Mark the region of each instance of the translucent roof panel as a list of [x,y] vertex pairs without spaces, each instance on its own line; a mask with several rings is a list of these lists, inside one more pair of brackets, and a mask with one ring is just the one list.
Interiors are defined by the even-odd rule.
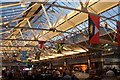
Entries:
[[[102,13],[102,14],[100,14],[100,16],[104,16],[108,18],[111,18],[115,20],[118,20],[118,14],[119,14],[119,11],[118,11],[118,6],[115,7]],[[81,32],[81,31],[84,32],[84,31],[87,32],[88,35],[88,20],[76,26],[75,26],[76,28],[73,28],[66,31],[66,32],[73,32],[73,33],[78,31],[78,33],[75,34],[79,34],[79,32]],[[108,20],[108,19],[106,20],[106,18],[100,18],[100,26],[105,27],[105,24],[107,24],[108,28],[112,27],[114,29],[116,30],[116,21],[113,21],[113,20]],[[67,36],[74,36],[74,34],[71,35],[71,34],[68,34]],[[52,38],[52,40],[58,37],[57,36],[53,38]],[[67,35],[65,33],[62,33],[65,36]],[[78,28],[76,29],[76,28]]]
[[[16,50],[17,48],[11,48],[10,45],[19,46],[24,46],[19,48],[17,49],[19,50],[27,50],[27,51],[31,50],[31,51],[35,49],[33,47],[37,48],[35,47],[40,44],[37,43],[39,42],[34,42],[40,40],[46,41],[45,46],[50,49],[48,50],[46,50],[45,54],[43,53],[41,54],[47,55],[56,53],[56,52],[52,50],[55,48],[49,48],[50,46],[55,45],[56,42],[62,41],[64,38],[69,44],[69,40],[78,42],[77,41],[77,40],[81,42],[86,46],[90,45],[88,43],[88,20],[87,13],[72,10],[58,7],[52,6],[46,4],[42,5],[38,2],[28,2],[23,3],[24,5],[20,2],[3,2],[5,3],[1,3],[2,7],[2,11],[0,13],[0,21],[2,26],[4,24],[9,25],[8,28],[0,28],[0,37],[4,39],[8,39],[11,41],[5,40],[2,41],[6,44],[3,44],[9,46],[8,48],[6,47],[3,49],[12,49]],[[104,3],[106,4],[105,6],[103,2],[104,7],[101,6],[100,0],[95,0],[98,2],[88,3],[91,5],[87,6],[90,8],[91,7],[93,8],[93,12],[92,10],[87,10],[90,11],[92,13],[94,13],[94,9],[96,10],[95,12],[100,13],[99,16],[103,16],[108,18],[108,19],[100,17],[100,25],[102,28],[106,28],[106,26],[110,28],[113,28],[116,32],[116,22],[115,20],[119,20],[118,17],[118,12],[119,6],[118,8],[117,3]],[[68,7],[71,8],[81,10],[81,4],[79,1],[81,0],[75,1],[66,1],[58,0],[60,1],[54,0],[53,2],[49,1],[50,5],[51,4]],[[68,48],[72,49],[73,46],[77,49],[75,45],[71,46],[72,45],[68,44]],[[23,47],[28,45],[29,45],[33,46],[29,48],[25,48]],[[11,25],[11,27],[13,26],[17,27],[20,29],[10,28]],[[116,37],[114,32],[113,31],[114,41]],[[30,8],[30,7],[35,4],[35,7]],[[107,35],[107,37],[111,37],[111,35]],[[16,41],[20,39],[24,41]],[[61,32],[57,32],[57,29],[58,30]],[[29,8],[31,10],[26,10]],[[14,42],[14,39],[18,39],[16,40]],[[114,20],[110,20],[110,19],[114,19]],[[43,30],[40,29],[44,28],[43,29]],[[51,41],[55,41],[55,43],[54,42]],[[3,6],[6,5],[8,6]],[[19,28],[21,27],[22,29]],[[56,30],[54,31],[55,28]],[[77,48],[80,49],[82,48]],[[39,27],[39,31],[38,29]],[[47,42],[48,40],[48,44]]]
[[[0,19],[3,23],[4,22],[10,21],[15,19],[16,16],[16,18],[20,18],[25,14],[20,14],[23,13],[25,9],[26,10],[29,4],[30,3],[24,3],[24,5],[26,6],[22,7],[22,4],[20,4],[13,6],[11,6],[18,3],[19,2],[8,2],[10,3],[6,2],[2,2],[4,3],[1,3],[1,5],[11,5],[10,7],[3,7],[1,10],[0,15],[2,18],[2,20]],[[20,20],[16,21],[19,22],[19,21]],[[14,25],[16,25],[15,23]],[[13,24],[12,23],[12,25],[13,25]]]
[[[46,12],[47,12],[47,16],[49,17],[50,22],[52,25],[57,22],[57,21],[65,16],[73,10],[71,10],[62,8],[51,6],[47,6],[49,5],[45,6]],[[75,8],[79,6],[79,2],[68,2],[64,1],[66,2],[59,1],[57,2],[49,2],[52,4],[64,6]],[[41,22],[39,21],[43,22],[48,25],[48,19],[46,19],[46,15],[45,14],[43,15],[39,15],[37,18],[36,16],[32,22],[34,23],[39,22]],[[40,13],[44,13],[44,12],[43,8],[41,11],[40,9]]]

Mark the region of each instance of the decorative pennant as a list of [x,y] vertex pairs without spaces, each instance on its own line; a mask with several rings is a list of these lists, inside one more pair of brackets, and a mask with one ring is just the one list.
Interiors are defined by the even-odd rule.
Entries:
[[100,17],[92,15],[88,15],[89,20],[88,18],[89,24],[89,30],[88,28],[89,32],[89,39],[90,43],[97,44],[99,43],[99,39],[100,25]]
[[41,51],[40,51],[36,53],[35,59],[38,60],[40,59]]
[[117,39],[118,45],[120,48],[120,22],[115,23],[117,24]]
[[26,56],[27,52],[28,51],[22,51],[22,55]]
[[63,49],[64,45],[64,43],[58,43],[57,46],[57,54],[62,54]]
[[45,41],[39,41],[38,44],[39,42],[39,47],[41,50],[45,50],[44,45]]
[[27,55],[27,51],[22,51],[22,56],[23,54],[22,61],[25,62],[26,62],[26,61],[28,57],[25,55]]
[[18,56],[17,55],[13,55],[13,62],[17,62]]

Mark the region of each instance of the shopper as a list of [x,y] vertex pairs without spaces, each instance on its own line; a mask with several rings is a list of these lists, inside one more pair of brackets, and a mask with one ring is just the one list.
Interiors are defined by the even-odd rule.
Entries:
[[101,78],[100,78],[96,75],[96,71],[92,70],[89,72],[89,77],[84,80],[101,80]]

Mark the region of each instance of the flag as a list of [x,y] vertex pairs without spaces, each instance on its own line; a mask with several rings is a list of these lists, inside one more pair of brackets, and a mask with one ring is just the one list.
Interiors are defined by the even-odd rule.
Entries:
[[37,51],[35,59],[38,60],[40,59],[41,52],[42,51],[38,52]]
[[28,56],[23,56],[22,59],[23,62],[27,63],[28,61]]
[[28,56],[26,56],[24,61],[22,62],[27,63],[28,63]]
[[89,33],[89,39],[90,43],[97,44],[99,43],[99,38],[100,24],[100,17],[92,15],[88,15],[89,20],[88,18],[89,25],[89,29],[88,27]]
[[22,56],[23,54],[22,61],[25,62],[26,62],[27,58],[26,53],[27,55],[27,51],[22,51]]
[[117,39],[118,45],[120,48],[120,22],[117,22]]
[[58,43],[57,48],[57,54],[62,54],[63,48],[64,47],[64,43]]
[[26,56],[23,56],[22,59],[22,61],[25,61],[26,60]]
[[45,41],[40,41],[38,42],[39,44],[39,48],[43,50],[45,50],[44,45]]
[[13,55],[13,62],[17,62],[18,56],[17,55]]
[[22,55],[26,56],[27,52],[28,51],[22,51]]

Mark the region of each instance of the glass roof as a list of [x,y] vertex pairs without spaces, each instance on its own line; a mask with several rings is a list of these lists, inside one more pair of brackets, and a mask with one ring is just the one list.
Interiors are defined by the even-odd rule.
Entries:
[[[103,12],[102,14],[99,15],[104,16],[108,18],[112,18],[112,19],[118,20],[118,14],[119,14],[118,9],[119,6],[117,6],[107,11]],[[80,24],[72,28],[73,29],[67,30],[67,32],[73,32],[74,33],[75,32],[75,34],[79,34],[81,31],[84,32],[84,31],[87,31],[88,32],[88,20],[82,23],[82,24]],[[100,26],[102,26],[102,27],[106,27],[105,24],[107,24],[108,28],[109,28],[109,26],[113,28],[116,30],[116,22],[111,20],[107,20],[104,18],[99,19],[102,21],[100,22]],[[64,36],[71,36],[70,34],[67,34],[67,33],[60,33],[63,34]],[[59,38],[57,38],[57,36],[51,39],[51,40],[55,40],[55,38],[57,38],[57,40],[59,40]],[[61,39],[61,38],[60,39]]]
[[[25,7],[23,7],[20,5],[13,6],[9,7],[2,8],[2,11],[0,12],[2,19],[0,21],[5,22],[5,21],[9,21],[14,19],[14,17],[19,16],[18,18],[22,18],[22,14],[20,17],[19,14],[21,13],[28,8],[28,7],[30,3],[24,3]],[[60,19],[62,18],[72,11],[72,10],[65,9],[56,7],[46,6],[45,7],[46,11],[48,12],[47,14],[49,17],[50,22],[52,25]],[[37,27],[42,28],[42,27],[47,28],[49,25],[45,15],[39,15],[35,16],[33,20],[29,23],[31,23],[33,27]],[[118,6],[117,6],[99,15],[104,16],[110,18],[112,17],[112,19],[118,20],[118,15],[117,17],[118,12],[117,9],[118,11]],[[73,8],[75,8],[81,5],[80,4],[78,1],[74,2],[64,2],[60,1],[58,2],[51,2],[49,3],[53,3],[57,5],[65,6]],[[88,24],[87,20],[86,22],[84,22],[81,24],[76,26],[76,28],[73,28],[67,31],[67,32],[71,32],[71,30],[74,34],[74,32],[79,33],[80,30],[87,30]],[[106,23],[110,25],[115,29],[116,27],[115,22],[110,20],[106,20],[105,22],[103,21],[102,20],[104,20],[104,18],[101,18],[101,22],[101,24]],[[0,4],[5,5],[6,5],[18,3],[19,2],[3,2]],[[20,20],[17,20],[19,21],[13,22],[10,24],[15,26]],[[66,36],[70,34],[67,33],[62,33],[62,35]],[[40,10],[39,13],[44,13],[44,11],[42,10]],[[8,30],[7,28],[6,30]],[[38,30],[37,32],[39,32]]]
[[[48,40],[46,41],[53,41],[57,42],[57,41],[70,38],[75,36],[78,34],[83,33],[83,36],[87,36],[88,39],[88,19],[87,19],[80,23],[68,29],[64,32],[59,33],[59,34],[54,36],[50,35],[46,36],[48,34],[50,34],[50,25],[52,29],[53,28],[59,28],[59,26],[57,26],[60,20],[62,24],[66,23],[64,22],[70,19],[66,19],[71,12],[73,12],[73,10],[57,7],[48,5],[45,5],[41,6],[38,2],[37,4],[34,2],[4,2],[0,3],[3,7],[1,8],[0,15],[0,26],[6,24],[10,26],[16,27],[20,26],[21,27],[34,28],[45,29],[49,29],[47,30],[41,30],[23,29],[18,29],[18,30],[11,28],[10,29],[8,28],[0,27],[0,37],[3,38],[18,39],[33,40],[41,38],[43,36],[48,37]],[[119,10],[118,12],[119,6],[117,5],[110,9],[106,10],[102,13],[98,14],[99,16],[103,16],[108,18],[110,19],[103,18],[100,18],[100,26],[105,29],[106,29],[106,27],[110,29],[110,28],[114,28],[112,29],[116,30],[116,21],[117,21],[119,20],[118,18]],[[69,7],[75,9],[79,8],[77,7],[81,7],[81,3],[78,1],[70,1],[72,2],[66,1],[61,1],[63,0],[56,1],[56,0],[52,2],[50,0],[48,3],[61,6]],[[37,44],[37,43],[17,41],[11,41],[12,43],[12,45],[17,45],[15,44],[21,43],[25,45],[28,44],[36,46]],[[113,36],[109,35],[110,39],[114,42],[116,38],[110,38]],[[46,43],[46,46],[49,46],[53,44],[54,43]],[[29,8],[34,5],[35,5],[37,9],[33,8],[35,7]],[[117,20],[115,21],[111,20],[109,20],[112,19]],[[93,9],[95,14],[96,11]],[[7,41],[3,41],[6,43],[8,42]],[[38,9],[36,5],[40,6],[38,7]],[[69,27],[69,25],[65,26],[68,27]],[[61,29],[61,31],[64,31],[64,30]],[[95,4],[95,3],[91,5],[91,6]],[[9,41],[8,43],[11,44]],[[45,12],[44,10],[45,7]],[[15,4],[17,5],[14,5]],[[114,33],[115,35],[115,32]],[[12,37],[13,36],[15,37]],[[44,38],[43,39],[44,41]]]

